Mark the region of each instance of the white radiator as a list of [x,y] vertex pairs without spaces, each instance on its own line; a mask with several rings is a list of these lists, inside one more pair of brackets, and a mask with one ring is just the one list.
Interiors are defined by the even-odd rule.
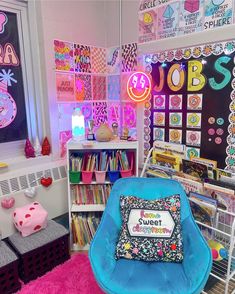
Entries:
[[[0,206],[0,230],[2,234],[2,239],[12,234],[15,230],[12,220],[12,213],[15,207],[20,207],[36,200],[42,204],[42,205],[48,212],[50,219],[61,215],[68,212],[67,193],[67,172],[65,163],[61,161],[52,161],[50,162],[21,169],[16,172],[8,172],[0,174],[0,202],[4,197],[13,196],[15,199],[15,204],[13,208],[9,209],[5,209]],[[36,196],[33,198],[29,198],[24,195],[24,191],[29,187],[35,187],[37,192]],[[42,176],[47,177],[52,177],[53,181],[49,187],[45,187],[40,184],[40,179]]]

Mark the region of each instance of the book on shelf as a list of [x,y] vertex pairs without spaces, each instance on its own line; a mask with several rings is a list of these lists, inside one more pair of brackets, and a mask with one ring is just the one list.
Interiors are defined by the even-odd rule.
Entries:
[[[235,199],[234,190],[211,184],[207,183],[204,183],[203,194],[216,200],[217,202],[218,208],[220,208],[223,210],[230,212],[235,213]],[[228,225],[231,225],[232,217],[231,215],[221,213],[219,219],[219,221]]]
[[153,144],[152,158],[151,159],[153,164],[159,164],[157,165],[168,167],[176,170],[179,171],[180,169],[181,162],[185,155],[185,145],[176,144],[167,142],[158,141],[154,141]]
[[179,156],[182,160],[185,156],[185,154],[186,146],[182,144],[178,144],[169,142],[159,141],[157,140],[153,142],[153,146],[155,151],[164,152],[170,154]]
[[146,172],[146,177],[155,177],[164,178],[168,178],[169,180],[170,176],[162,170],[158,169],[160,170],[154,170],[148,169]]
[[208,240],[213,238],[213,232],[212,228],[214,227],[216,219],[217,209],[217,201],[214,199],[210,198],[198,193],[192,192],[189,193],[190,204],[193,215],[196,220],[200,222],[209,226],[210,228],[208,228],[200,224],[200,228],[205,238]]
[[207,166],[208,167],[209,167],[213,169],[213,168],[217,168],[217,161],[208,159],[207,158],[197,157],[193,157],[192,159],[191,157],[191,161],[198,163],[200,163]]
[[183,187],[187,195],[190,192],[196,192],[201,193],[203,190],[203,186],[202,182],[194,180],[184,177],[176,175],[173,175],[172,178],[173,179],[179,182]]
[[201,163],[190,161],[192,160],[187,160],[183,159],[182,162],[182,169],[183,173],[185,173],[198,178],[201,179],[209,178],[208,177],[208,169],[207,165]]
[[83,160],[82,156],[81,156],[77,154],[72,154],[71,153],[69,162],[70,164],[70,171],[75,172],[81,171],[82,166],[83,162]]
[[73,243],[79,245],[81,248],[90,243],[97,229],[100,222],[101,216],[101,214],[96,212],[90,212],[88,213],[73,213],[72,216],[72,231]]
[[171,168],[163,166],[158,165],[156,164],[152,164],[147,167],[146,174],[147,177],[156,177],[167,178],[171,178],[174,173],[175,175],[175,170]]
[[72,203],[75,204],[79,205],[86,204],[106,204],[109,196],[111,192],[112,185],[110,184],[102,185],[104,184],[91,185],[87,184],[89,185],[74,185],[71,187]]
[[222,187],[228,189],[235,190],[235,178],[233,177],[228,177],[221,175],[219,180],[211,179],[205,179],[205,182],[210,184]]

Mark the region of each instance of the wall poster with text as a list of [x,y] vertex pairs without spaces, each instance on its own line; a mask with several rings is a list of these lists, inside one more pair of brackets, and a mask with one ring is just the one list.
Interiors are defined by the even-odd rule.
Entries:
[[144,142],[145,156],[156,138],[164,141],[185,144],[188,150],[197,150],[197,154],[204,158],[216,160],[220,169],[226,167],[235,171],[235,64],[235,41],[231,41],[212,44],[207,44],[194,47],[172,50],[174,57],[172,61],[167,61],[168,52],[164,52],[165,56],[165,60],[161,59],[156,62],[156,56],[162,57],[161,53],[152,55],[152,59],[155,63],[151,63],[152,87],[152,96],[151,100],[145,102],[144,118]]

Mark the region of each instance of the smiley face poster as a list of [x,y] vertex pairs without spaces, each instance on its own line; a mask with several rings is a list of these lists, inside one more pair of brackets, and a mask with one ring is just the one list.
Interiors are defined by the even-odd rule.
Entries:
[[[157,53],[152,56],[155,61],[151,63],[152,73],[152,97],[145,105],[144,147],[146,152],[156,138],[156,134],[160,128],[162,136],[157,138],[163,141],[186,144],[189,159],[192,155],[215,160],[217,160],[219,168],[227,168],[235,170],[235,70],[234,62],[235,54],[235,41],[211,44],[188,48],[173,50],[174,58],[172,61],[167,61],[168,52],[164,52],[165,60],[162,57],[163,53]],[[156,62],[156,56],[161,57],[161,61]]]

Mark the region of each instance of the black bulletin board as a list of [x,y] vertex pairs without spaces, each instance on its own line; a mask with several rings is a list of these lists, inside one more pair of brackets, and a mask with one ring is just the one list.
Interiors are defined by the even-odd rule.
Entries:
[[5,11],[0,11],[1,18],[0,35],[0,112],[0,143],[21,140],[27,138],[27,126],[25,102],[22,69],[20,55],[19,35],[17,23],[17,14]]
[[[205,158],[216,160],[219,168],[231,167],[234,168],[235,164],[235,116],[233,112],[235,108],[233,100],[235,97],[235,79],[234,60],[235,56],[234,49],[234,42],[215,44],[206,47],[211,49],[210,54],[203,54],[203,46],[196,48],[202,50],[198,57],[192,55],[196,47],[193,48],[181,49],[182,55],[180,59],[175,50],[175,58],[171,61],[167,61],[169,51],[165,53],[165,59],[157,62],[151,63],[152,71],[152,93],[149,116],[150,122],[149,130],[150,134],[149,142],[151,147],[154,140],[159,140],[187,145],[186,146],[188,159],[192,154]],[[173,75],[169,74],[170,70],[175,65],[177,65]],[[180,79],[180,72],[183,71],[182,76],[185,78]],[[186,50],[191,53],[186,56]],[[193,89],[199,84],[198,89]],[[155,56],[163,56],[159,54]]]

